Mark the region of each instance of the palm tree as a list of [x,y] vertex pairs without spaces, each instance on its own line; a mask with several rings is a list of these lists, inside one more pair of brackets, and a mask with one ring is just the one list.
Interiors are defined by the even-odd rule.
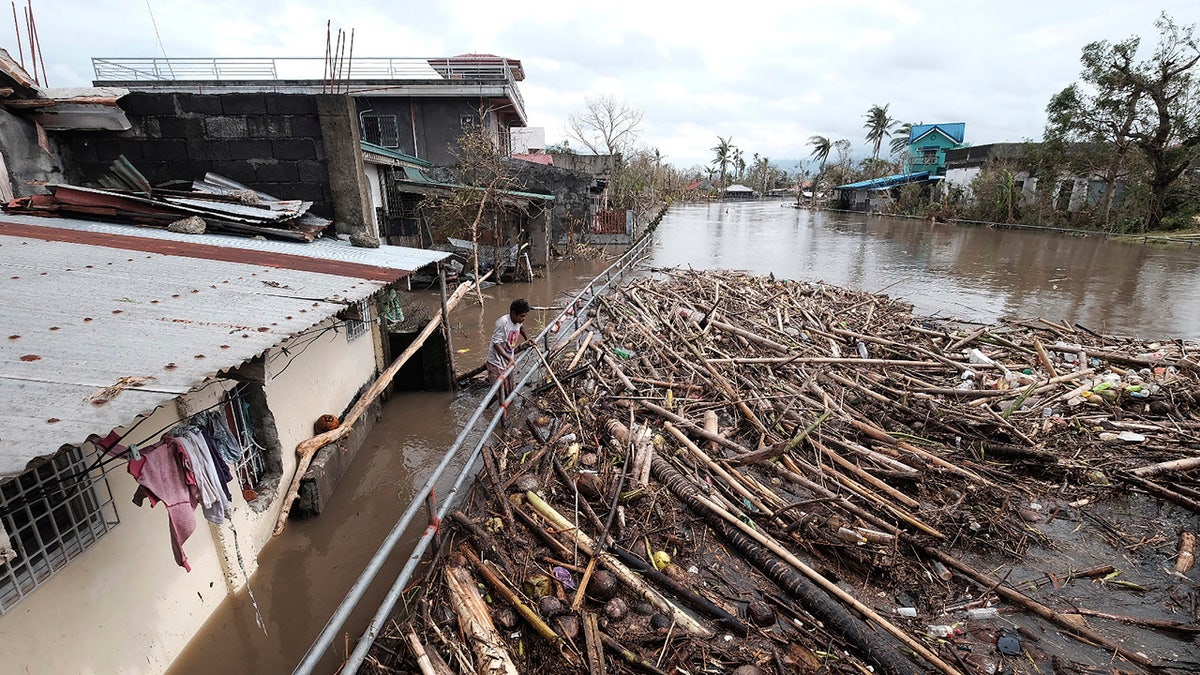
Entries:
[[833,144],[828,137],[818,135],[810,136],[808,143],[813,149],[811,156],[819,162],[818,176],[823,172],[827,159],[833,148]]
[[892,154],[898,154],[904,151],[908,146],[912,129],[915,125],[910,122],[906,122],[897,126],[891,135],[890,150]]
[[719,170],[719,186],[724,189],[727,170],[733,159],[733,153],[736,149],[731,142],[732,137],[724,138],[718,136],[719,144],[712,149],[715,153],[715,158],[711,164]]
[[732,151],[731,165],[735,173],[735,179],[741,180],[746,165],[745,164],[742,151],[740,148],[734,147]]
[[873,157],[878,159],[881,144],[883,140],[891,135],[891,129],[897,121],[887,115],[890,104],[886,104],[882,107],[876,104],[869,109],[865,116],[866,122],[863,127],[867,129],[866,140],[873,144]]

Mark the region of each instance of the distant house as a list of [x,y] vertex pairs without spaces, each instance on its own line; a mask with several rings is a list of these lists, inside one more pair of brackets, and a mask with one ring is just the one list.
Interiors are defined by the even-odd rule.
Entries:
[[905,163],[908,173],[928,172],[932,175],[940,175],[944,172],[946,151],[965,146],[965,123],[940,123],[938,124],[919,124],[912,127],[906,152]]
[[747,186],[739,184],[734,184],[727,187],[723,192],[723,198],[727,200],[741,200],[752,199],[756,197],[756,192],[751,188]]
[[[1028,151],[1038,145],[1033,143],[994,143],[950,150],[946,151],[945,172],[947,189],[958,188],[966,199],[975,199],[971,189],[972,183],[988,166],[999,166],[1009,170],[1017,187],[1021,190],[1023,202],[1030,203],[1036,200],[1039,181],[1048,179],[1038,176]],[[1050,178],[1053,182],[1053,192],[1049,195],[1054,211],[1071,214],[1098,205],[1105,199],[1106,182],[1096,175],[1079,175],[1063,172]],[[1125,179],[1117,179],[1113,191],[1114,204],[1120,204],[1125,192]]]
[[[297,464],[296,445],[314,435],[314,422],[326,414],[342,417],[397,352],[399,334],[388,331],[397,314],[394,286],[416,269],[445,259],[447,253],[396,247],[358,248],[327,238],[301,243],[206,234],[194,235],[93,221],[0,214],[5,340],[0,341],[0,629],[0,660],[6,672],[81,673],[164,672],[220,603],[244,587],[271,532]],[[189,504],[186,477],[168,434],[222,427],[229,433],[205,461],[229,492],[228,502],[217,509]],[[371,410],[343,442],[323,448],[317,459],[328,470],[348,464],[376,416]],[[448,366],[448,347],[427,342],[420,355]]]
[[927,171],[898,174],[833,187],[835,195],[833,202],[834,208],[857,211],[882,211],[893,199],[895,189],[903,185],[914,183],[934,183],[941,179],[932,175]]

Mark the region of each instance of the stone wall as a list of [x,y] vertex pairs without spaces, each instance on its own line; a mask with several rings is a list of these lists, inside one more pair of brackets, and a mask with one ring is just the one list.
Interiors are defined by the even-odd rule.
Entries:
[[550,242],[559,242],[565,240],[569,229],[578,235],[589,228],[592,219],[591,202],[591,189],[595,181],[591,175],[578,171],[517,160],[513,160],[512,164],[519,174],[520,190],[555,195],[555,200],[552,205]]
[[57,134],[64,150],[68,176],[72,182],[95,184],[119,155],[124,155],[153,185],[173,180],[197,180],[207,172],[217,173],[282,199],[301,199],[314,202],[313,212],[326,217],[334,216],[333,201],[316,95],[263,93],[241,94],[131,93],[118,101],[133,126],[125,132],[65,132]]

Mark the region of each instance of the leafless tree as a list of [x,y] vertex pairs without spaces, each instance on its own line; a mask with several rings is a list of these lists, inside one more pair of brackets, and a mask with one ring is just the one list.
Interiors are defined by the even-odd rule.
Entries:
[[607,154],[612,155],[624,152],[631,148],[642,132],[640,128],[644,112],[611,95],[607,94],[596,97],[587,97],[584,111],[570,115],[568,119],[568,136],[578,141],[595,154]]

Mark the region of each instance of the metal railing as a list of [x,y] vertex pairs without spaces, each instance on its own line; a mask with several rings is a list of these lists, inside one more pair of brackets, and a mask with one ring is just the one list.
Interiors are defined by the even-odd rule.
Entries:
[[[268,81],[277,83],[287,81],[320,81],[331,79],[326,59],[318,57],[176,57],[170,58],[92,57],[95,82],[143,82],[147,83]],[[520,63],[501,57],[358,57],[347,62],[344,69],[333,75],[337,81],[379,81],[446,82],[457,84],[501,84],[510,88],[511,94],[522,111],[526,108],[517,84],[518,72],[523,79]]]
[[[463,483],[475,474],[482,449],[504,417],[504,412],[534,375],[542,371],[540,359],[526,351],[517,356],[514,370],[523,376],[481,431],[478,427],[499,391],[501,380],[494,383],[474,413],[387,536],[294,671],[292,675],[309,675],[332,644],[338,633],[421,508],[431,496],[444,471],[461,454],[469,437],[476,441],[457,479],[447,492],[437,514],[438,520],[444,519],[457,502]],[[652,237],[646,236],[581,290],[563,310],[532,341],[541,343],[543,355],[550,353],[556,340],[572,335],[582,325],[593,303],[636,264],[644,258]],[[430,525],[419,539],[401,571],[339,673],[352,675],[357,672],[382,627],[386,625],[401,595],[436,534],[436,529]]]

